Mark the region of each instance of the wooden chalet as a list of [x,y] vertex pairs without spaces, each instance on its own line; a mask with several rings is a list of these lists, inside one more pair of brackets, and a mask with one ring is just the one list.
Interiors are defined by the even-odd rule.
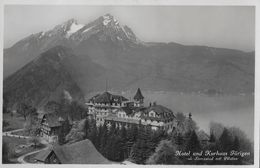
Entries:
[[[65,120],[61,117],[58,116],[54,113],[46,113],[42,114],[39,114],[40,130],[40,136],[43,137],[50,142],[57,141],[59,131],[62,126],[62,125]],[[70,122],[71,124],[71,121]]]
[[61,145],[63,146],[58,145],[51,147],[48,149],[39,153],[35,156],[35,160],[39,163],[48,164],[110,164],[114,163],[112,162],[107,159],[101,154],[98,152],[90,140],[86,139],[72,144]]

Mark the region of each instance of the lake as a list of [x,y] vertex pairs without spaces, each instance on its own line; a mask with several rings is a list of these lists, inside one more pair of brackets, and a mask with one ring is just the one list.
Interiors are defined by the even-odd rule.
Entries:
[[[148,92],[142,91],[145,98],[145,104],[147,105],[151,102],[155,101],[159,104],[163,105],[175,111],[180,111],[187,115],[190,111],[192,113],[192,117],[197,123],[200,128],[209,133],[209,123],[212,121],[216,122],[221,123],[226,126],[234,126],[238,127],[246,133],[248,137],[252,140],[254,139],[254,95],[241,95],[209,96],[205,95],[193,94],[170,92]],[[136,93],[125,92],[121,93],[127,98],[132,97]]]

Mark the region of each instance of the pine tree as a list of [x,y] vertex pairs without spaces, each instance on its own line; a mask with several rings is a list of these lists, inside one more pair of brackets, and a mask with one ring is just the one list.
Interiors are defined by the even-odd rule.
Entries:
[[97,129],[95,120],[92,120],[90,126],[89,132],[87,133],[87,137],[94,145],[97,149],[99,148],[98,145],[97,141],[98,143],[97,137],[98,139],[98,131]]
[[184,143],[184,139],[181,133],[178,133],[176,137],[176,142],[175,143],[179,146],[183,145]]
[[139,131],[137,126],[136,125],[132,125],[127,131],[127,138],[128,142],[134,144],[132,143],[136,142]]
[[[240,149],[240,144],[239,140],[237,136],[236,135],[232,146],[232,150],[239,151]],[[240,156],[236,156],[238,157],[238,160],[233,161],[232,164],[238,165],[242,164],[242,158]]]
[[84,128],[85,136],[87,139],[89,131],[90,127],[88,118],[86,118],[85,121]]
[[223,132],[219,139],[220,147],[222,151],[226,151],[226,152],[230,151],[233,141],[232,143],[232,138],[227,128],[224,128]]
[[177,157],[175,155],[176,150],[177,150],[175,146],[173,145],[171,141],[167,140],[162,140],[157,147],[153,155],[152,154],[146,162],[148,164],[182,164],[181,160]]
[[58,141],[59,145],[63,145],[65,142],[65,137],[63,133],[64,129],[63,126],[59,129],[58,134]]
[[148,158],[154,151],[155,146],[154,145],[151,140],[151,129],[146,127],[140,126],[139,125],[138,135],[137,139],[132,148],[130,158],[134,160],[136,163],[140,164],[144,164],[145,162]]
[[67,135],[70,131],[71,128],[69,118],[67,117],[64,122],[63,124],[64,130],[64,134]]
[[68,117],[64,120],[66,121],[63,121],[60,128],[58,132],[58,142],[60,145],[64,144],[66,140],[65,139],[66,135],[69,134],[71,128],[70,123]]
[[216,142],[216,139],[213,133],[211,131],[209,142],[213,143]]
[[233,143],[232,149],[238,151],[240,149],[240,145],[239,140],[237,136],[236,135]]
[[193,130],[189,139],[186,146],[186,150],[188,151],[195,152],[200,150],[201,148],[200,143],[197,136],[196,132]]
[[119,137],[118,137],[120,141],[117,143],[119,143],[119,147],[120,155],[121,155],[120,160],[124,160],[122,159],[127,158],[127,148],[128,150],[127,145],[127,141],[128,143],[127,138],[127,131],[125,127],[124,126],[120,129],[119,133]]
[[101,131],[99,135],[100,141],[100,151],[103,155],[107,156],[106,146],[108,134],[108,129],[106,123],[102,126],[101,125],[101,130],[99,131]]
[[127,149],[126,150],[126,154],[125,158],[129,157],[130,155],[131,149],[134,143],[136,142],[138,134],[138,127],[135,125],[130,126],[127,130],[127,139],[125,144]]

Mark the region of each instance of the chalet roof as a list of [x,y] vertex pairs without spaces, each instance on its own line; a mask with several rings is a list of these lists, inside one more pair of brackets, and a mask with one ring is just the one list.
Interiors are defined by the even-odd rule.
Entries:
[[108,92],[104,92],[104,93],[100,95],[96,95],[96,97],[93,97],[89,100],[93,100],[96,103],[120,103],[124,101],[128,101],[129,100],[124,97],[119,95],[114,95]]
[[[145,109],[143,114],[142,112],[141,118],[146,119],[154,120],[159,121],[168,121],[174,119],[172,118],[176,118],[174,112],[171,110],[161,105],[154,105],[150,107],[149,106],[146,110]],[[150,111],[154,111],[159,117],[154,117],[148,116],[148,114]]]
[[129,106],[125,106],[127,107],[122,107],[118,110],[120,110],[120,109],[126,113],[126,115],[131,116],[132,116],[137,112],[143,111],[147,108],[145,107],[139,107]]
[[90,98],[88,102],[95,101],[96,98],[100,96],[100,94],[98,94]]
[[144,111],[148,108],[146,107],[133,107],[133,109],[135,112]]
[[141,92],[140,88],[139,87],[134,97],[134,100],[137,100],[144,99],[144,98]]
[[147,108],[147,112],[153,111],[158,114],[174,114],[174,112],[170,109],[164,106],[160,105],[154,105],[152,106]]
[[121,107],[122,110],[125,111],[126,114],[129,115],[130,115],[134,113],[133,111],[134,110],[129,107]]
[[112,95],[112,100],[115,102],[119,102],[120,103],[124,101],[128,101],[128,99],[120,95]]
[[109,92],[104,92],[104,93],[100,95],[97,97],[96,96],[95,102],[98,103],[110,103],[111,99],[111,95],[112,96]]
[[45,162],[48,156],[51,154],[52,150],[53,149],[49,148],[47,149],[42,151],[37,154],[34,158],[35,159],[38,161]]
[[86,139],[75,143],[61,146],[54,146],[53,150],[56,155],[62,164],[112,164],[112,162],[108,160],[99,153],[94,146],[90,140]]
[[59,117],[54,113],[47,113],[43,115],[41,119],[41,123],[43,119],[46,118],[46,122],[48,123],[49,127],[57,127],[61,126],[61,124],[59,120]]

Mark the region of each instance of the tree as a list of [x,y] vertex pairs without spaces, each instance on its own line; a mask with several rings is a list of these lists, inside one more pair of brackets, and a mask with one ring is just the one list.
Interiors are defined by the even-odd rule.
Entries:
[[72,119],[80,117],[81,120],[84,116],[86,112],[87,114],[87,110],[80,104],[76,101],[72,101],[70,105],[71,107],[70,106],[70,111]]
[[251,151],[249,152],[253,153],[253,146],[251,140],[249,139],[248,138],[244,131],[243,131],[240,129],[236,127],[232,127],[228,129],[230,134],[234,140],[237,137],[239,141],[240,149],[244,151]]
[[39,134],[40,130],[40,123],[38,121],[38,117],[37,117],[38,115],[35,108],[33,108],[27,117],[27,119],[24,126],[25,131],[27,131],[31,136],[35,136]]
[[109,132],[109,136],[107,138],[105,151],[104,153],[106,157],[110,160],[117,161],[122,161],[124,160],[124,156],[122,148],[123,146],[122,142],[122,138],[117,134],[110,134]]
[[85,121],[84,127],[85,137],[87,138],[88,137],[88,133],[90,128],[90,126],[88,118],[86,118]]
[[215,138],[218,139],[219,139],[223,132],[224,128],[224,126],[222,124],[214,122],[211,122],[210,125],[210,131],[213,135],[214,133]]
[[179,112],[178,111],[176,115],[177,125],[177,131],[180,132],[184,132],[185,130],[185,123],[186,117],[183,113]]
[[97,139],[98,133],[96,125],[96,121],[95,120],[91,120],[89,126],[90,128],[87,134],[88,139],[92,142],[97,149],[98,149],[98,145],[97,141],[98,143]]
[[174,138],[174,142],[177,146],[178,144],[178,147],[181,147],[184,143],[184,139],[182,134],[181,133],[177,133],[175,137]]
[[193,118],[186,118],[184,122],[184,126],[185,130],[184,131],[185,134],[188,138],[190,136],[192,132],[198,130],[198,128],[196,122],[191,119]]
[[65,142],[65,137],[67,136],[64,136],[63,131],[63,127],[61,127],[58,132],[58,143],[59,145],[63,145]]
[[5,95],[3,95],[3,113],[8,113],[9,112],[8,108],[8,104],[9,102]]
[[9,147],[8,143],[7,143],[3,141],[2,148],[2,163],[4,163],[5,164],[10,162],[9,159]]
[[58,141],[60,145],[64,144],[66,139],[65,139],[67,134],[69,134],[70,130],[70,123],[68,117],[64,120],[66,121],[63,121],[60,130],[59,128],[58,137]]
[[133,146],[131,151],[130,158],[134,160],[137,164],[144,164],[145,162],[148,158],[154,151],[155,147],[153,143],[151,141],[151,132],[150,128],[142,126],[139,126],[138,135],[137,139]]
[[138,134],[138,129],[137,125],[134,125],[130,126],[127,130],[127,134],[125,146],[126,148],[126,154],[125,158],[128,158],[130,155],[131,149],[134,143],[136,142]]
[[213,133],[211,131],[209,142],[213,143],[216,142],[216,139]]
[[[240,145],[238,137],[236,136],[234,140],[233,144],[231,148],[232,150],[239,151],[240,149]],[[232,163],[236,165],[238,165],[242,164],[242,158],[239,156],[237,156],[238,160],[233,161]]]
[[128,157],[128,153],[127,149],[128,151],[127,144],[127,131],[124,125],[119,131],[119,133],[118,140],[119,138],[118,146],[119,160],[123,160],[123,159]]
[[181,160],[177,157],[175,155],[177,148],[172,145],[171,141],[167,140],[162,140],[157,147],[154,154],[150,156],[148,160],[145,162],[148,164],[182,164]]
[[240,148],[239,140],[237,136],[236,136],[233,143],[232,148],[232,150],[234,150],[238,151]]
[[100,148],[99,148],[101,153],[106,156],[107,155],[106,150],[106,146],[108,134],[108,130],[107,125],[105,122],[102,127],[101,125],[100,128],[99,134],[100,144]]
[[25,103],[20,103],[22,104],[19,104],[17,111],[17,113],[24,117],[24,120],[26,120],[28,115],[29,115],[32,107],[29,105]]
[[219,139],[220,146],[222,151],[226,151],[226,152],[230,151],[231,147],[233,142],[232,143],[232,138],[227,128],[224,128],[223,132]]
[[199,141],[196,133],[195,130],[193,130],[189,139],[186,146],[186,151],[196,152],[197,151],[201,150],[200,142]]
[[137,126],[135,125],[134,125],[130,126],[130,127],[127,131],[127,139],[130,144],[134,144],[132,143],[136,142],[139,132],[137,131],[139,131]]
[[191,114],[189,117],[186,117],[183,113],[179,112],[176,115],[177,123],[177,127],[174,131],[176,132],[174,133],[178,133],[175,136],[180,133],[184,136],[185,134],[185,137],[189,137],[191,134],[193,130],[198,130],[198,128],[197,123],[191,118]]
[[72,143],[83,140],[86,136],[85,135],[85,119],[84,119],[80,121],[79,122],[74,124],[68,134],[66,135],[65,140],[66,142],[71,143]]

